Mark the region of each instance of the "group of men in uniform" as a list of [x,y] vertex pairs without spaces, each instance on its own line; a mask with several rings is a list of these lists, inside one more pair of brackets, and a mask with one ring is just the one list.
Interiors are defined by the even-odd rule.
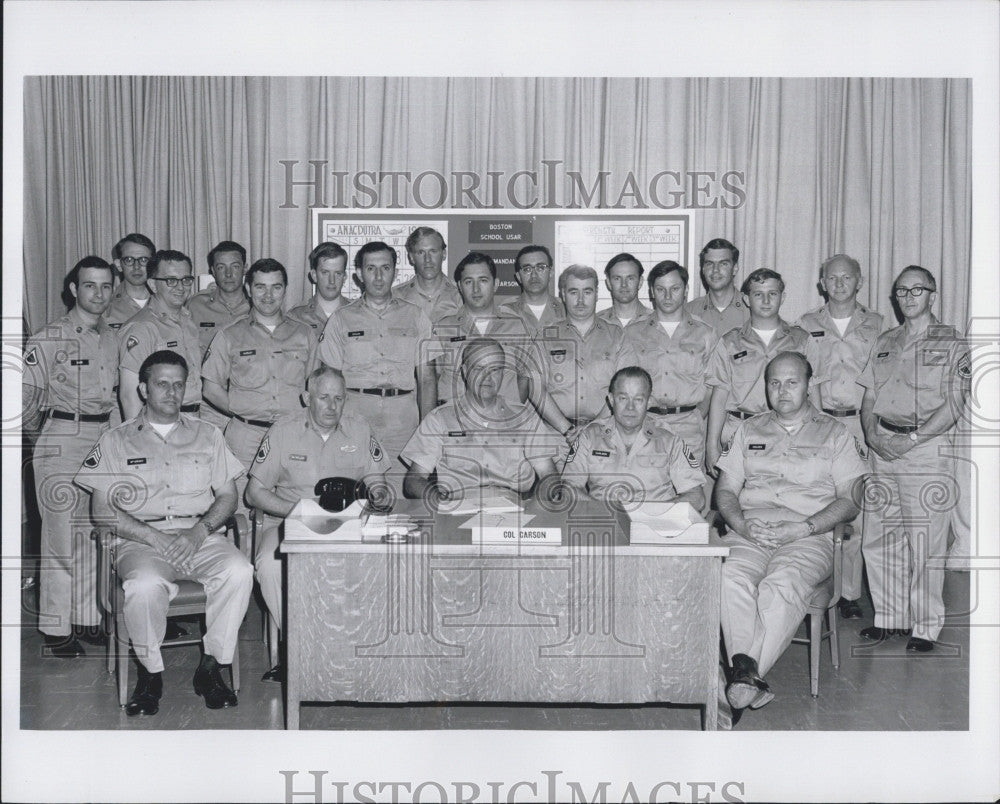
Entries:
[[[948,469],[944,444],[959,415],[971,374],[968,352],[957,332],[934,319],[935,280],[925,269],[911,265],[892,284],[904,325],[883,333],[882,318],[856,302],[863,278],[857,261],[840,254],[824,262],[819,283],[828,301],[793,325],[780,317],[785,281],[772,269],[753,270],[737,289],[739,250],[723,238],[710,241],[698,255],[706,296],[687,302],[690,274],[675,261],[658,262],[645,279],[651,308],[638,301],[645,269],[632,254],[617,254],[603,270],[613,305],[597,312],[599,276],[591,266],[569,265],[558,276],[558,297],[552,294],[553,257],[545,245],[525,245],[514,259],[520,295],[499,303],[496,266],[489,254],[470,252],[446,276],[447,245],[438,231],[419,226],[405,243],[414,278],[396,286],[397,251],[381,241],[363,245],[352,261],[361,296],[349,304],[342,295],[349,256],[336,242],[321,243],[308,256],[312,300],[286,312],[287,270],[273,258],[247,265],[244,247],[225,240],[207,254],[214,287],[192,296],[193,268],[190,258],[131,233],[113,247],[113,266],[94,256],[80,261],[66,279],[76,305],[30,340],[25,350],[25,429],[41,429],[34,457],[43,521],[40,624],[51,656],[73,657],[101,639],[86,488],[94,521],[114,527],[127,623],[142,668],[128,714],[152,714],[159,703],[166,607],[182,575],[205,581],[211,611],[196,688],[212,709],[237,703],[218,671],[230,661],[252,582],[246,559],[218,535],[233,512],[249,504],[261,512],[262,524],[254,562],[267,608],[281,622],[280,524],[300,498],[320,498],[323,478],[345,477],[381,485],[388,503],[398,494],[437,501],[476,494],[583,494],[612,501],[684,501],[707,514],[712,500],[733,544],[723,584],[723,629],[732,664],[727,694],[734,708],[759,707],[774,697],[763,676],[787,645],[814,585],[829,574],[833,526],[853,520],[855,536],[847,543],[842,617],[859,617],[864,555],[876,618],[861,634],[877,641],[907,632],[911,651],[932,650],[943,619],[942,576],[927,560],[947,551],[948,512],[915,529],[921,482]],[[862,513],[861,477],[884,485],[886,505]]]

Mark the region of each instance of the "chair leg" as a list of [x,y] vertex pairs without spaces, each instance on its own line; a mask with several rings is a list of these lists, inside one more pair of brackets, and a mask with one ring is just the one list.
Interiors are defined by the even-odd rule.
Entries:
[[809,617],[810,642],[809,646],[810,660],[810,686],[812,698],[818,698],[819,692],[820,652],[822,635],[823,615],[818,613],[811,613]]
[[117,666],[117,674],[119,705],[124,708],[128,700],[128,682],[130,660],[129,653],[130,640],[123,621],[119,621],[116,628],[116,639],[115,650]]
[[239,654],[239,645],[237,640],[236,650],[235,648],[233,660],[230,667],[232,684],[234,692],[238,692],[240,688],[240,677]]
[[840,665],[839,656],[838,617],[836,608],[832,607],[827,610],[826,617],[829,624],[829,636],[832,666],[834,670],[838,670]]
[[279,630],[278,625],[272,614],[268,613],[267,618],[268,644],[270,666],[273,667],[278,663],[279,653]]

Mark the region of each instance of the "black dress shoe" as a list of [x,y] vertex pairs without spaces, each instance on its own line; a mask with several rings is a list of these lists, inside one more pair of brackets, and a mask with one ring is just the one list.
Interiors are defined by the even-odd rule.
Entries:
[[732,661],[733,672],[731,680],[726,688],[726,698],[734,710],[746,708],[756,701],[761,693],[769,689],[767,684],[759,674],[757,662],[746,654],[734,654]]
[[70,659],[84,656],[86,655],[83,647],[77,639],[72,635],[62,636],[55,636],[45,635],[43,655],[59,658]]
[[909,629],[888,629],[875,626],[871,626],[863,629],[859,632],[862,637],[873,641],[880,642],[897,635],[908,635]]
[[906,646],[906,650],[924,653],[933,651],[934,647],[934,643],[932,641],[916,637],[910,637]]
[[840,615],[843,619],[860,619],[864,616],[862,610],[857,600],[849,600],[842,597],[838,604]]
[[194,675],[193,682],[194,690],[199,696],[203,696],[208,709],[218,709],[226,707],[234,707],[238,705],[238,700],[236,695],[222,679],[220,666],[213,657],[206,655]]
[[158,711],[158,706],[162,693],[162,676],[161,672],[149,673],[140,663],[138,680],[132,695],[125,706],[126,716],[148,715],[155,715]]
[[107,636],[100,625],[88,626],[74,625],[74,637],[81,641],[94,646],[103,647],[107,645]]
[[265,682],[271,682],[284,683],[285,679],[285,674],[283,666],[279,663],[266,672],[262,677],[261,680]]

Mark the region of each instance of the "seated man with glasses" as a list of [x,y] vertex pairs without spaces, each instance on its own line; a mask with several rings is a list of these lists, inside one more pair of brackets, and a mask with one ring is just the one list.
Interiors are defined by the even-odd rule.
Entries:
[[[119,399],[125,421],[137,416],[143,404],[138,393],[138,372],[144,360],[151,354],[160,350],[171,350],[181,355],[189,366],[200,366],[202,357],[197,328],[185,305],[194,282],[191,259],[179,251],[163,250],[156,252],[148,265],[148,272],[153,294],[148,304],[127,322],[119,331],[119,349],[120,371]],[[187,373],[187,383],[181,413],[198,414],[201,404],[201,379],[197,369]]]
[[117,242],[112,250],[113,261],[120,283],[112,296],[110,304],[104,316],[111,328],[117,332],[125,322],[145,307],[150,297],[150,292],[147,286],[147,266],[156,250],[152,241],[143,234],[130,233]]
[[522,319],[530,335],[535,336],[543,327],[555,324],[565,319],[566,315],[562,302],[553,295],[550,288],[553,260],[548,248],[542,245],[527,245],[520,250],[515,259],[515,277],[521,288],[521,293],[515,300],[503,304],[502,308],[506,313],[515,315]]

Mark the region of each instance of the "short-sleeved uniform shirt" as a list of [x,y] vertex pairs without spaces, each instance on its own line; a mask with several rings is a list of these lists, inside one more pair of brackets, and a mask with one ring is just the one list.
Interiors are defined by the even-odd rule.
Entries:
[[967,389],[971,380],[971,365],[968,345],[952,326],[941,324],[932,318],[932,322],[922,334],[907,342],[905,326],[896,327],[879,336],[867,364],[857,382],[874,394],[873,412],[878,416],[898,425],[921,425],[948,400],[955,382]]
[[540,319],[535,317],[534,313],[526,302],[522,294],[512,301],[504,302],[500,305],[505,311],[518,317],[523,321],[529,333],[533,336],[542,328],[556,324],[562,321],[566,318],[565,310],[561,300],[549,294]]
[[729,305],[721,311],[712,303],[709,295],[694,299],[686,303],[685,310],[699,320],[712,327],[717,338],[721,337],[733,328],[740,328],[750,320],[750,310],[743,301],[740,292],[736,290]]
[[653,385],[649,406],[672,407],[696,405],[704,400],[706,393],[706,378],[711,357],[718,339],[711,327],[686,313],[672,335],[667,332],[655,316],[631,323],[624,331],[624,346],[619,366],[637,365],[649,372]]
[[348,388],[370,388],[379,387],[415,390],[414,370],[421,360],[421,346],[430,336],[431,324],[428,318],[417,306],[393,296],[384,311],[374,310],[363,297],[335,311],[328,321],[318,348],[318,357],[324,364],[342,370]]
[[[309,325],[316,333],[318,337],[324,331],[328,318],[318,304],[319,296],[315,294],[310,300],[289,310],[287,314],[287,318]],[[340,302],[334,307],[334,312],[349,303],[343,296],[339,296],[336,301]]]
[[104,318],[99,319],[95,329],[85,322],[74,307],[65,315],[52,322],[30,338],[25,348],[23,383],[41,389],[44,393],[39,407],[86,415],[97,415],[107,413],[114,407],[118,376],[118,339]]
[[422,292],[417,285],[415,277],[393,288],[393,296],[416,305],[424,312],[433,324],[445,316],[456,314],[463,306],[463,302],[455,283],[449,280],[444,274],[440,274],[436,282],[436,286],[429,295]]
[[864,390],[856,382],[868,361],[882,327],[882,316],[858,304],[842,336],[834,323],[826,305],[804,314],[797,324],[810,335],[805,352],[815,373],[809,385],[817,392],[821,408],[836,410],[860,409]]
[[704,486],[706,480],[693,453],[676,437],[647,418],[631,448],[627,449],[614,420],[606,419],[590,423],[582,432],[563,469],[562,476],[571,486],[585,489],[592,498],[602,499],[623,485],[631,490],[635,499],[650,501],[670,501],[679,494]]
[[574,420],[592,420],[603,411],[610,381],[618,365],[624,336],[622,328],[618,325],[596,318],[590,330],[583,337],[568,318],[557,324],[542,328],[536,336],[534,343],[544,374],[542,384],[564,416]]
[[226,306],[216,285],[206,290],[198,293],[189,298],[186,305],[198,329],[201,348],[203,354],[207,351],[215,334],[225,326],[250,313],[250,305],[245,295],[241,293],[239,304],[233,307]]
[[143,361],[152,353],[159,350],[171,350],[181,355],[189,365],[183,405],[201,403],[201,377],[199,369],[202,359],[202,354],[198,331],[189,311],[183,307],[175,316],[154,293],[147,305],[128,321],[119,331],[119,349],[120,367],[138,373]]
[[760,413],[768,409],[764,380],[764,371],[768,362],[781,351],[796,351],[804,354],[809,336],[804,330],[779,319],[779,325],[767,347],[751,327],[749,321],[738,329],[729,330],[717,343],[711,359],[706,381],[709,386],[727,389],[729,396],[727,408],[748,413]]
[[852,481],[868,472],[863,448],[842,422],[817,410],[810,404],[807,418],[799,429],[791,434],[780,424],[773,410],[740,423],[728,448],[715,464],[742,489],[737,497],[743,510],[786,508],[808,517],[823,509],[837,498],[836,487]]
[[230,410],[238,416],[273,422],[282,414],[300,410],[299,398],[304,389],[307,370],[316,341],[314,331],[305,324],[284,318],[271,333],[259,320],[252,309],[247,316],[222,328],[215,337],[201,368],[202,377],[228,389]]
[[492,338],[503,346],[505,353],[505,369],[501,392],[507,403],[519,404],[517,381],[518,374],[528,374],[528,358],[531,348],[530,335],[522,320],[499,307],[489,317],[483,334],[477,327],[475,318],[464,306],[457,313],[445,316],[434,323],[428,357],[433,362],[438,380],[437,388],[439,402],[453,400],[465,393],[465,387],[460,372],[462,351],[468,342],[482,338]]
[[[597,313],[597,317],[609,323],[615,324],[619,326],[623,326],[620,319],[615,315],[613,306],[603,309]],[[651,308],[647,307],[640,302],[638,302],[639,311],[635,317],[629,320],[627,326],[631,324],[642,320],[650,316],[653,312]]]
[[214,492],[243,474],[243,466],[227,447],[222,432],[216,427],[195,417],[181,414],[178,422],[164,439],[148,422],[146,408],[136,417],[104,433],[79,470],[74,479],[78,485],[117,503],[118,507],[140,520],[149,521],[166,517],[196,517],[205,513],[215,500]]
[[530,406],[508,404],[499,397],[493,418],[487,418],[473,409],[464,396],[455,401],[436,408],[425,417],[401,453],[401,458],[408,464],[415,463],[429,470],[437,470],[439,483],[447,489],[473,489],[485,486],[518,490],[530,485],[534,475],[529,459],[555,459],[564,440],[541,420]]
[[104,314],[109,326],[116,332],[132,317],[147,306],[152,298],[152,293],[146,305],[140,306],[125,291],[126,284],[122,281],[113,293],[111,302]]
[[337,428],[331,432],[325,441],[311,421],[307,409],[282,417],[267,431],[249,471],[249,476],[288,501],[303,499],[319,500],[314,493],[316,482],[325,477],[343,477],[359,480],[372,475],[380,475],[386,471],[388,460],[366,421],[361,417],[345,411]]

